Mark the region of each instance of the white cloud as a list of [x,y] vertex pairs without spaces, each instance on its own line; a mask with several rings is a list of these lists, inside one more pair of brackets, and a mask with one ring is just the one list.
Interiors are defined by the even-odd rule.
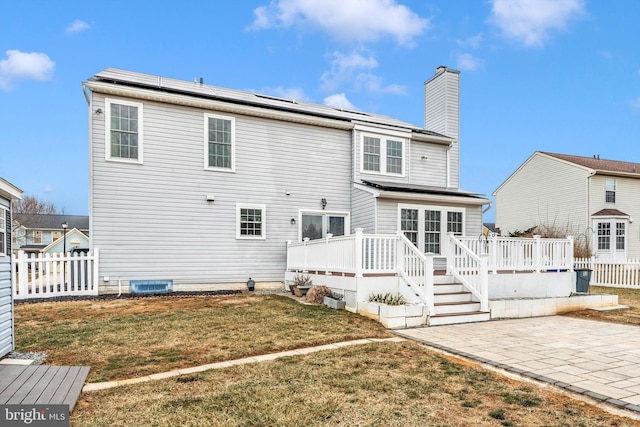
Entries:
[[355,85],[358,90],[364,90],[370,93],[383,93],[401,95],[407,94],[404,86],[393,84],[385,86],[382,83],[382,79],[378,76],[366,73],[360,73],[356,78]]
[[90,25],[86,22],[81,20],[75,19],[72,24],[68,26],[65,30],[65,32],[70,33],[75,33],[84,31],[89,29]]
[[51,185],[45,185],[44,189],[43,187],[43,192],[46,193],[50,193],[54,191],[54,187]]
[[50,59],[46,54],[34,52],[29,53],[16,50],[6,50],[7,59],[0,60],[0,89],[8,90],[12,87],[14,82],[20,80],[36,80],[43,81],[51,79],[55,68],[55,62]]
[[469,48],[477,49],[480,45],[483,39],[483,35],[482,33],[478,33],[478,34],[472,37],[462,40],[457,40],[457,44],[462,47]]
[[349,101],[344,93],[337,93],[324,98],[324,104],[332,107],[346,109],[355,109],[354,105]]
[[489,21],[500,29],[506,37],[522,42],[527,46],[542,46],[552,30],[560,30],[565,29],[570,21],[585,14],[585,0],[490,0],[493,6]]
[[468,53],[464,53],[457,56],[457,67],[465,71],[474,71],[478,69],[483,67],[484,63],[482,59],[477,58],[472,55]]
[[386,36],[394,38],[399,45],[411,45],[416,37],[423,33],[430,25],[429,19],[422,18],[406,6],[397,4],[395,0],[272,0],[268,6],[261,6],[254,10],[255,19],[249,29],[258,30],[279,27],[319,28],[337,39],[350,42],[369,42],[376,41]]
[[640,97],[639,95],[636,99],[631,102],[631,107],[635,110],[640,111]]
[[356,52],[346,54],[336,51],[332,53],[331,66],[331,70],[324,73],[321,77],[325,90],[332,91],[337,89],[340,85],[353,79],[354,75],[357,75],[359,70],[370,70],[378,67],[378,61],[372,56],[366,56]]

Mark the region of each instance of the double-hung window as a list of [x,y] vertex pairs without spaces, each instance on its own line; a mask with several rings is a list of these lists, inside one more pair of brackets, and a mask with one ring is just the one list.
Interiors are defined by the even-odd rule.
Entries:
[[404,176],[405,168],[405,142],[404,138],[373,135],[363,135],[361,147],[362,151],[362,172],[399,176]]
[[616,182],[615,178],[606,178],[605,185],[605,202],[608,203],[615,203],[616,199]]
[[231,172],[235,170],[235,119],[232,117],[209,114],[205,114],[205,169],[214,170],[227,171]]
[[8,255],[8,241],[7,236],[8,216],[8,211],[4,207],[0,207],[0,256],[4,255]]
[[266,239],[266,209],[265,205],[238,204],[236,207],[237,225],[237,239]]
[[106,148],[106,160],[113,160],[136,163],[142,163],[142,118],[143,108],[141,103],[126,101],[105,99],[107,135]]

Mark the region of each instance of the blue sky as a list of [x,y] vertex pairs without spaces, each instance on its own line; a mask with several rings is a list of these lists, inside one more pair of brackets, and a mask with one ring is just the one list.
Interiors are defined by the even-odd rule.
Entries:
[[[636,0],[272,0],[152,2],[111,0],[105,3],[69,0],[58,2],[26,0],[4,4],[0,19],[0,175],[29,194],[51,202],[68,214],[88,214],[88,153],[87,106],[80,84],[104,68],[113,67],[186,80],[203,77],[207,84],[258,92],[384,114],[423,126],[423,84],[441,64],[461,71],[461,188],[489,195],[536,150],[640,162],[640,25],[640,3]],[[485,215],[485,221],[493,221],[493,209]]]

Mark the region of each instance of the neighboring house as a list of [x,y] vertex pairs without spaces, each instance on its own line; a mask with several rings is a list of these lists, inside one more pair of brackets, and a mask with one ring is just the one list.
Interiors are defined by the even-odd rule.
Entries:
[[506,234],[526,230],[534,226],[552,228],[573,235],[577,241],[586,241],[595,255],[599,257],[626,258],[640,258],[640,167],[638,163],[600,159],[600,156],[588,157],[540,152],[534,152],[493,194],[496,199],[496,225]]
[[11,257],[11,226],[12,222],[11,201],[22,198],[22,191],[5,180],[0,177],[0,358],[2,358],[14,349],[13,297],[13,293]]
[[[58,252],[62,252],[63,248],[64,238],[63,234],[64,230],[62,224],[66,222],[67,226],[67,250],[71,250],[75,247],[88,248],[89,222],[89,216],[57,214],[29,214],[15,213],[13,220],[13,241],[14,251],[18,250],[22,250],[26,252],[40,252],[45,253]],[[75,233],[72,238],[69,234],[75,229],[81,234]],[[52,250],[55,246],[56,250]]]
[[441,66],[425,84],[425,128],[385,116],[218,87],[115,69],[103,70],[83,84],[89,105],[90,188],[91,246],[100,249],[99,273],[102,290],[135,279],[172,279],[176,290],[182,285],[221,285],[246,282],[251,276],[256,282],[282,282],[286,265],[286,242],[349,234],[361,227],[367,233],[403,233],[423,251],[436,253],[436,268],[443,268],[447,233],[479,236],[482,231],[482,209],[489,202],[478,194],[459,189],[459,72]]
[[496,227],[495,223],[484,223],[483,226],[482,236],[490,236],[494,235],[498,236],[502,235],[500,229]]

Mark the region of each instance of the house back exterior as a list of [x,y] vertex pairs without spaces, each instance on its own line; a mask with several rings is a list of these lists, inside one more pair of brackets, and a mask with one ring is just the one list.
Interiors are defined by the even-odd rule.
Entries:
[[586,242],[594,255],[604,258],[640,258],[640,224],[637,220],[640,216],[640,164],[629,162],[602,159],[598,156],[588,157],[542,152],[535,152],[493,193],[496,199],[496,225],[505,234],[521,231],[537,226],[550,227],[574,236],[577,242]]
[[[83,84],[89,108],[90,184],[90,234],[92,247],[100,248],[99,273],[102,293],[112,291],[119,285],[138,279],[173,279],[174,290],[227,288],[253,279],[259,284],[282,283],[286,266],[286,242],[349,234],[362,227],[365,233],[394,234],[401,231],[424,252],[443,253],[446,233],[481,235],[482,207],[489,202],[477,194],[459,189],[459,72],[441,66],[425,84],[425,128],[380,115],[342,109],[184,81],[114,69],[103,70]],[[444,260],[436,258],[437,265],[444,266]]]

